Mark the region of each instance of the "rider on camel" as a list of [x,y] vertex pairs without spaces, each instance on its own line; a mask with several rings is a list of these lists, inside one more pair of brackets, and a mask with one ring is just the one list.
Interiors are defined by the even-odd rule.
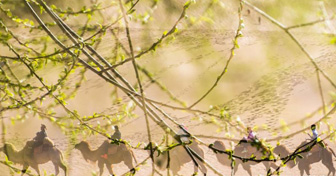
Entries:
[[309,134],[309,136],[310,136],[312,140],[316,140],[316,142],[324,148],[325,148],[325,145],[319,136],[318,131],[317,133],[316,125],[314,124],[311,125],[312,135]]
[[256,134],[252,129],[251,127],[247,127],[247,133],[248,133],[247,137],[243,137],[243,139],[237,144],[239,145],[241,143],[249,143],[253,146],[257,147],[257,149],[262,148],[263,150],[263,152],[267,152],[268,153],[272,151],[270,150],[268,150],[270,149],[258,139]]
[[256,136],[256,135],[255,131],[254,133],[251,127],[247,127],[248,136],[247,137],[247,141],[254,142],[256,140],[258,140]]
[[120,133],[119,128],[116,124],[114,127],[115,131],[114,133],[110,138],[111,140],[115,139],[120,140],[121,138],[121,131]]
[[40,126],[41,131],[37,132],[35,137],[33,138],[35,146],[37,147],[43,144],[43,140],[47,137],[47,134],[46,129],[47,129],[45,125],[43,124],[41,124],[41,128]]
[[248,134],[246,138],[245,135],[241,141],[242,142],[254,142],[258,140],[256,134],[252,129],[251,127],[247,127],[247,132]]
[[32,155],[38,151],[35,151],[37,148],[38,147],[44,144],[43,143],[43,142],[46,137],[47,137],[46,126],[47,125],[41,124],[41,131],[37,132],[35,137],[33,139],[34,142],[32,148]]
[[[116,141],[119,141],[121,138],[121,133],[118,126],[116,125],[113,127],[115,131],[111,136],[109,139],[111,140],[111,144],[114,144],[119,145],[119,142]],[[102,155],[101,156],[102,158],[107,159],[109,154],[114,153],[115,153],[117,148],[116,147],[118,146],[112,145],[114,146],[108,145],[106,149],[106,153],[105,153]]]

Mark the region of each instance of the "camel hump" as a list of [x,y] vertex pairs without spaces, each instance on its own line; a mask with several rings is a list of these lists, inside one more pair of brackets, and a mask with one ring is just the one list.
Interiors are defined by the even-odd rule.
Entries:
[[46,137],[43,139],[43,145],[49,146],[52,147],[54,146],[54,143],[50,138]]
[[214,147],[217,149],[221,150],[225,150],[225,146],[223,142],[219,141],[215,141],[214,143]]
[[117,153],[118,151],[122,152],[120,151],[128,151],[128,149],[126,145],[121,143],[122,144],[117,145],[119,144],[109,144],[108,147],[108,154],[111,155]]
[[30,148],[33,147],[33,146],[35,142],[34,140],[30,140],[26,142],[26,146]]
[[117,153],[118,149],[119,146],[115,145],[110,145],[108,148],[108,155],[112,155],[116,153]]

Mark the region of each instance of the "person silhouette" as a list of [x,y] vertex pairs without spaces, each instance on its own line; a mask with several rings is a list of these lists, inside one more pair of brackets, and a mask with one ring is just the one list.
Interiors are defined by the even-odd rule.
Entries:
[[[247,137],[242,137],[244,138],[240,141],[239,141],[238,145],[240,145],[242,143],[250,143],[252,147],[253,146],[256,147],[259,151],[259,148],[261,148],[263,153],[271,153],[272,155],[272,151],[267,147],[265,143],[259,140],[256,133],[255,133],[251,127],[247,127],[246,130],[247,128],[247,133],[248,133]],[[244,152],[247,152],[247,148],[246,149],[245,147]]]
[[317,131],[316,126],[317,125],[313,124],[311,126],[312,135],[309,134],[309,135],[313,141],[314,139],[318,144],[324,148],[325,148],[325,145],[323,141],[322,142]]
[[37,147],[38,146],[39,146],[43,144],[43,140],[47,137],[46,126],[47,125],[41,124],[41,128],[40,126],[41,131],[37,132],[35,137],[33,139]]
[[317,125],[313,124],[311,125],[312,135],[310,136],[311,138],[316,140],[319,136],[317,131],[316,126]]
[[37,148],[42,145],[43,145],[44,140],[47,136],[47,134],[46,129],[47,131],[46,125],[42,124],[41,123],[41,128],[40,126],[41,131],[37,132],[35,137],[33,139],[34,142],[32,148],[32,156],[34,156],[34,153],[38,153],[40,151],[37,151]]
[[[110,146],[109,144],[106,149],[106,153],[100,156],[103,158],[106,159],[108,158],[108,155],[113,154],[117,151],[117,147],[119,144],[119,142],[118,142],[121,138],[121,133],[118,126],[116,124],[114,127],[115,132],[113,133],[109,139],[111,140]],[[117,145],[112,145],[115,144]],[[115,141],[116,140],[118,141]]]
[[121,138],[121,131],[120,133],[119,128],[116,124],[114,127],[115,131],[111,137],[109,138],[113,140],[113,139],[117,139],[120,140]]
[[256,134],[252,129],[251,127],[247,127],[246,130],[248,135],[243,137],[243,139],[238,143],[246,142],[244,143],[251,142],[256,142],[254,141],[258,140]]
[[251,141],[252,142],[256,140],[257,140],[256,134],[252,129],[251,127],[247,127],[247,131],[248,135],[246,139],[248,140],[246,141]]

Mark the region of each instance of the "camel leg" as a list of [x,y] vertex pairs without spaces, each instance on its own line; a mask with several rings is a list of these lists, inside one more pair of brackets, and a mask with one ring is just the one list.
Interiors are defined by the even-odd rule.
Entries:
[[250,176],[252,176],[251,166],[247,164],[243,164],[243,168],[247,171]]
[[235,175],[238,170],[239,163],[235,163],[237,164],[234,166],[234,169],[233,174]]
[[[335,167],[333,165],[332,157],[329,158],[331,159],[323,159],[322,162],[328,169],[329,171],[327,175],[329,176],[332,172],[333,175],[335,175]],[[324,157],[328,157],[329,156],[324,156]],[[330,156],[332,155],[328,155]]]
[[299,164],[299,167],[301,175],[302,176],[303,176],[304,172],[308,175],[310,175],[310,171],[311,167],[310,164],[303,164],[305,165],[301,165],[301,168]]
[[67,169],[66,165],[62,162],[61,163],[60,161],[59,166],[64,172],[65,176],[67,176]]
[[132,156],[130,154],[129,157],[128,155],[124,161],[123,161],[125,165],[129,168],[132,174],[135,174],[135,168],[134,168],[132,160],[133,160]]
[[21,172],[22,172],[21,176],[23,176],[25,174],[29,167],[29,165],[25,163],[23,166],[23,168]]
[[196,164],[194,164],[194,174],[192,175],[197,175],[198,171],[198,166],[197,168]]
[[310,173],[311,165],[309,163],[308,167],[305,168],[305,170],[307,174],[308,175],[312,175]]
[[100,160],[98,160],[99,174],[99,176],[102,176],[104,169],[104,162]]
[[52,160],[53,163],[55,167],[55,172],[57,173],[56,176],[57,176],[58,173],[59,175],[59,168],[60,168],[64,171],[64,175],[66,176],[68,175],[67,173],[67,169],[66,164],[65,166],[63,159],[62,154],[59,150],[58,156],[57,158]]
[[270,168],[276,169],[278,166],[272,162],[271,163],[269,162],[263,162],[263,163],[265,167],[267,172]]
[[[204,176],[206,175],[207,171],[207,169],[202,162],[197,162],[199,163],[200,171],[203,172]],[[195,175],[198,171],[198,167],[195,165],[194,166],[194,173]]]
[[269,162],[262,162],[262,163],[265,167],[266,171],[268,171],[271,167]]
[[55,168],[55,176],[58,176],[59,172],[59,166],[55,163],[53,163]]
[[307,165],[302,163],[305,161],[301,161],[300,163],[299,161],[298,167],[300,171],[300,175],[303,176],[306,169],[305,168],[310,166],[305,166]]
[[301,170],[300,168],[300,175],[303,176],[304,174],[304,170]]
[[330,166],[329,163],[324,163],[323,159],[322,162],[328,169],[328,174],[327,175],[329,176],[332,172],[333,174],[335,170],[336,169],[332,167],[334,166]]
[[266,169],[266,172],[270,170],[271,169],[276,169],[278,166],[272,162],[271,163],[269,162],[263,162],[264,165]]
[[[202,157],[200,158],[204,158],[204,151],[197,145],[195,146],[192,146],[192,149],[200,156]],[[200,160],[196,159],[199,165],[200,171],[203,172],[203,173],[205,176],[207,172],[207,168],[204,165]],[[194,173],[197,173],[198,172],[198,168],[195,164],[194,166]],[[195,145],[195,143],[193,144]]]
[[40,176],[40,172],[39,169],[38,164],[32,164],[31,167],[36,171],[39,176]]
[[110,174],[110,175],[115,176],[114,172],[113,174],[112,164],[109,162],[105,162],[105,164]]
[[275,169],[279,167],[274,163],[272,163],[274,162],[270,163],[270,168],[271,168]]
[[304,169],[299,167],[300,172],[300,176],[303,176],[304,174]]
[[177,175],[178,175],[178,171],[174,170],[172,171],[174,176]]
[[181,166],[177,166],[176,168],[171,169],[174,176],[177,175],[179,175],[178,172],[181,168]]
[[207,172],[207,169],[203,163],[201,163],[200,166],[202,168],[202,172],[205,172],[203,173],[204,175],[205,176],[206,176]]

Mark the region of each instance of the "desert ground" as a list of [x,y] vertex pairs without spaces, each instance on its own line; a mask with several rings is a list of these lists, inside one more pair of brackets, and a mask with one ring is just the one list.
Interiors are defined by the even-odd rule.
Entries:
[[[257,127],[256,131],[259,138],[269,140],[294,133],[308,126],[323,117],[322,109],[309,118],[309,114],[321,107],[321,100],[314,67],[296,44],[288,37],[286,33],[264,18],[258,23],[259,14],[252,12],[248,14],[245,9],[243,18],[245,19],[244,37],[239,39],[240,47],[230,65],[227,73],[208,97],[194,108],[208,111],[210,106],[227,107],[233,118],[240,118],[245,126]],[[172,94],[189,105],[194,102],[209,89],[224,66],[229,55],[236,26],[225,20],[211,28],[201,27],[182,30],[181,34],[168,44],[158,48],[156,53],[151,53],[142,57],[138,61],[140,65],[146,65],[159,81],[165,84]],[[19,149],[38,132],[41,124],[46,124],[49,138],[53,140],[56,147],[62,151],[71,176],[83,176],[98,175],[97,163],[91,163],[86,161],[78,150],[74,149],[75,144],[83,140],[89,142],[93,148],[97,148],[107,138],[98,134],[89,135],[85,134],[77,134],[74,139],[66,129],[61,129],[48,119],[30,114],[25,118],[12,124],[10,118],[16,116],[21,111],[10,111],[2,114],[7,130],[7,134],[2,134],[8,142],[12,143]],[[79,88],[76,96],[67,102],[67,108],[76,109],[81,116],[89,116],[95,112],[107,114],[112,114],[118,111],[122,106],[112,101],[111,93],[115,88],[91,72],[86,72],[86,82]],[[336,82],[335,56],[336,52],[336,44],[330,44],[330,35],[315,25],[292,30],[293,34],[301,44],[314,58],[317,64]],[[214,118],[200,114],[193,114],[186,111],[174,110],[162,107],[175,120],[186,125],[191,133],[208,144],[213,143],[217,138],[230,136],[234,139],[240,139],[245,135],[236,132],[226,133],[223,126],[205,122]],[[129,141],[132,146],[148,142],[144,113],[137,107],[134,112],[135,116],[129,117],[120,122],[112,123],[119,125],[123,140]],[[152,42],[168,28],[160,29],[130,28],[136,48]],[[177,105],[151,81],[144,79],[145,96],[169,104]],[[278,141],[293,151],[303,141],[309,138],[308,130],[288,138],[269,142],[274,147]],[[206,160],[223,175],[231,175],[231,168],[222,165],[217,161],[214,152],[202,145]],[[104,56],[108,57],[113,46],[110,33],[108,33],[97,50]],[[130,61],[121,66],[118,71],[132,83],[136,82]],[[153,141],[160,143],[164,132],[158,125],[151,121],[150,126]],[[45,77],[51,81],[56,80],[61,68],[57,66],[49,68],[41,71]],[[328,171],[320,161],[311,166],[311,175],[318,176],[327,175]],[[326,80],[322,79],[322,89],[325,95],[325,102],[329,102],[333,99],[331,95],[335,90]],[[150,175],[152,171],[152,165],[150,160],[140,167],[136,174],[142,176]],[[43,176],[54,174],[54,168],[51,162],[39,166]],[[286,167],[281,169],[281,175],[288,176],[301,175],[297,166],[291,169]],[[188,163],[182,167],[178,174],[185,176],[193,174],[193,163]],[[141,149],[132,149],[139,163],[148,157],[148,152]],[[114,173],[119,176],[125,173],[129,170],[123,163],[113,165]],[[267,172],[262,164],[252,166],[252,175],[266,175]],[[10,171],[7,166],[0,164],[0,176],[10,176]],[[321,122],[318,130],[324,137],[328,130],[326,123]],[[18,36],[31,38],[45,34],[41,33],[29,34],[23,32]],[[123,93],[119,92],[119,96],[125,104],[132,102]],[[59,117],[67,114],[60,108],[56,106],[55,111]],[[240,166],[236,175],[241,176],[249,174]],[[335,140],[327,140],[329,147],[336,150]],[[147,40],[142,34],[150,30],[152,40]],[[74,76],[67,81],[69,85],[73,85],[78,77]],[[124,31],[119,32],[122,42],[127,42]],[[91,124],[105,124],[104,120],[92,120]],[[335,124],[335,115],[331,114],[328,123]],[[114,132],[111,124],[106,131],[110,134]],[[216,175],[208,167],[208,176]],[[232,145],[229,140],[222,140],[228,146]],[[0,160],[5,160],[5,155],[1,152]],[[167,175],[166,171],[158,171],[163,175]],[[294,21],[289,21],[287,25],[293,25]],[[106,168],[103,175],[108,175]],[[23,166],[13,165],[19,169]],[[219,114],[217,110],[211,112]],[[31,173],[36,174],[31,168]],[[215,138],[203,137],[210,136]],[[331,109],[330,105],[327,110]]]

